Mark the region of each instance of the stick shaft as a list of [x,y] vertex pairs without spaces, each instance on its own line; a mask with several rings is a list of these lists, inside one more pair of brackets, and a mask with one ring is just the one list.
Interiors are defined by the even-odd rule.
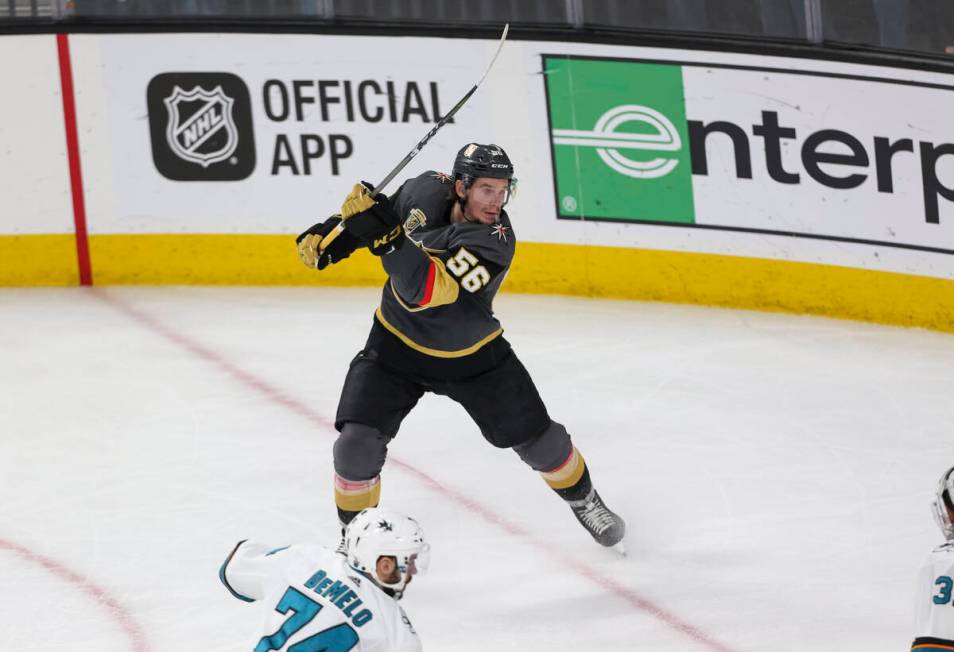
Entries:
[[375,186],[371,193],[373,197],[384,188],[420,151],[439,130],[450,120],[477,89],[478,85],[474,85],[462,98],[425,136],[398,164],[386,177]]
[[371,192],[372,197],[385,188],[393,179],[421,150],[434,136],[460,109],[477,90],[488,74],[498,57],[505,41],[509,30],[509,22],[504,28],[496,51],[483,74],[473,87],[460,99],[449,112],[438,121],[435,125],[396,166],[382,181],[377,184]]
[[[375,186],[371,192],[372,197],[384,189],[408,164],[434,136],[460,109],[477,90],[488,74],[499,55],[508,33],[509,23],[504,28],[496,52],[479,80],[454,106],[446,115],[442,117],[401,161]],[[344,220],[342,220],[329,235],[324,238],[320,244],[321,251],[325,250],[340,234],[344,229]]]

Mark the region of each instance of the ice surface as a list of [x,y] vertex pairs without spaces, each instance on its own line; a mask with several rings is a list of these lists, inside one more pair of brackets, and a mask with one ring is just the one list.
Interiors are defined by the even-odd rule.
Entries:
[[[921,559],[940,538],[927,509],[937,476],[954,462],[954,337],[939,333],[806,317],[659,304],[504,294],[497,301],[497,312],[555,419],[568,426],[605,501],[628,520],[627,558],[597,547],[546,485],[511,452],[488,446],[460,407],[441,397],[424,397],[394,442],[383,477],[383,503],[420,519],[434,548],[430,572],[412,585],[403,603],[429,651],[525,650],[782,651],[905,650],[912,638],[914,584]],[[249,537],[279,544],[312,539],[333,546],[338,538],[331,479],[334,411],[347,365],[364,341],[378,293],[373,289],[116,287],[0,290],[0,629],[3,650],[250,651],[259,635],[259,608],[233,599],[217,580],[218,567],[237,540]]]

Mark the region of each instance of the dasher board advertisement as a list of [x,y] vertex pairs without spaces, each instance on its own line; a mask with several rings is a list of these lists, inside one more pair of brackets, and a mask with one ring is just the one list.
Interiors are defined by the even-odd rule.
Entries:
[[[444,116],[473,84],[495,48],[496,40],[252,34],[85,34],[72,36],[84,162],[91,169],[87,186],[91,233],[295,233],[335,211],[353,184],[362,179],[376,184]],[[492,93],[478,92],[422,152],[408,176],[430,167],[446,171],[463,140],[493,137]],[[444,60],[434,52],[453,46],[454,59]],[[385,192],[393,192],[406,177],[401,175]],[[144,48],[156,56],[139,56]]]
[[[67,160],[62,99],[55,37],[47,35],[5,35],[0,38],[0,129],[0,235],[72,234],[74,227],[71,205],[69,167]],[[0,255],[0,265],[7,264]]]
[[672,62],[657,60],[542,54],[555,187],[554,204],[558,219],[635,223],[857,243],[954,255],[954,90],[954,86],[838,72],[811,71],[697,61]]

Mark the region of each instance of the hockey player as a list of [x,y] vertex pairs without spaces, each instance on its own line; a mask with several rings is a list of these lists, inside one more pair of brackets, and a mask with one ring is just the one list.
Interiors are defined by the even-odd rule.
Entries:
[[426,391],[447,396],[461,404],[493,446],[513,449],[570,507],[578,520],[600,545],[615,546],[625,534],[625,522],[605,505],[592,483],[587,465],[564,427],[551,419],[531,378],[505,338],[491,305],[510,267],[516,246],[512,223],[505,209],[515,184],[513,164],[500,146],[471,143],[461,148],[454,161],[452,177],[432,170],[406,181],[390,199],[381,193],[372,198],[367,184],[356,184],[342,206],[341,213],[305,231],[297,239],[299,255],[306,266],[322,269],[347,257],[363,245],[380,258],[388,276],[366,345],[350,364],[337,410],[336,427],[340,433],[334,447],[335,496],[340,522],[346,525],[360,510],[378,504],[388,443],[395,437],[402,421]]
[[323,650],[329,652],[370,651],[419,652],[422,648],[421,641],[398,601],[417,572],[425,572],[429,556],[429,545],[425,542],[422,529],[415,520],[389,510],[374,508],[361,511],[345,529],[344,556],[315,544],[301,544],[277,548],[248,540],[239,542],[222,565],[219,574],[220,580],[234,597],[247,602],[262,601],[266,608],[264,634],[255,647],[256,652]]
[[933,504],[934,516],[946,540],[932,551],[922,566],[920,574],[916,601],[916,635],[911,649],[920,652],[949,652],[954,649],[954,466],[941,476]]

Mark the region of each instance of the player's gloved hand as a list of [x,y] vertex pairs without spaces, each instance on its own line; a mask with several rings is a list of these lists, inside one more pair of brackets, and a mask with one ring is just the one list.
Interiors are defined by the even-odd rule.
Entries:
[[334,215],[323,222],[314,225],[299,235],[296,239],[298,254],[303,263],[310,268],[321,270],[348,257],[363,244],[360,240],[345,230],[336,228],[342,221],[341,215]]
[[340,215],[346,220],[373,207],[375,203],[375,199],[371,195],[372,188],[368,182],[361,182],[355,184],[343,202]]
[[399,216],[392,206],[387,196],[382,193],[378,193],[372,198],[371,193],[372,187],[366,181],[355,185],[342,205],[341,216],[346,230],[356,237],[370,243],[390,233],[400,224],[401,220]]

